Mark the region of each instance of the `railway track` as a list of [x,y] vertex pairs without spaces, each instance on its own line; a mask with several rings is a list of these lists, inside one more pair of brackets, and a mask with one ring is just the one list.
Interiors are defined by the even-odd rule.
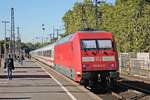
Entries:
[[150,99],[147,95],[137,91],[133,90],[128,90],[119,94],[114,92],[112,92],[112,95],[116,97],[117,99],[122,100],[149,100]]
[[112,90],[112,95],[117,97],[118,99],[123,100],[150,100],[150,97],[148,93],[147,95],[147,90],[141,89],[142,88],[138,89],[140,88],[136,89],[136,87],[134,87],[128,84],[124,84],[120,83],[119,85],[120,85],[118,89],[121,88],[123,89],[123,87],[125,91],[120,91],[120,92],[117,90]]
[[117,87],[110,89],[105,89],[101,87],[95,91],[93,92],[100,97],[105,100],[111,99],[112,100],[150,100],[150,90],[148,90],[149,88],[147,83],[146,85],[141,83],[139,85],[138,81],[136,85],[135,83],[134,86],[132,81],[119,81]]

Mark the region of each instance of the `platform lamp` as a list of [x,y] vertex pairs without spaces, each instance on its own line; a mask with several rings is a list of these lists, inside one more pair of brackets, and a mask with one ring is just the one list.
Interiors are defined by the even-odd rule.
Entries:
[[[45,26],[46,25],[42,24],[42,29],[43,35],[45,32]],[[42,37],[42,46],[44,43],[44,41]]]
[[5,35],[4,44],[4,52],[5,58],[6,56],[8,52],[7,53],[7,49],[6,44],[7,46],[6,41],[7,43],[6,36],[7,32],[6,31],[7,27],[7,23],[9,23],[9,21],[2,21],[2,23],[3,23],[5,27],[4,26],[5,31]]
[[96,24],[95,22],[96,26],[96,31],[98,28],[98,4],[103,3],[105,3],[105,0],[95,0],[95,4],[96,10],[95,8],[95,13],[96,17],[95,15],[96,19]]

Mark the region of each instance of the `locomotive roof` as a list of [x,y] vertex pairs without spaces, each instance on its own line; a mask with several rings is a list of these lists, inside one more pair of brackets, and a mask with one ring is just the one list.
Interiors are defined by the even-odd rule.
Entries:
[[99,32],[108,32],[106,31],[78,31],[76,32],[81,32],[85,33],[90,32],[88,33]]
[[[86,33],[84,34],[89,33],[94,33],[103,32],[107,32],[105,31],[78,31],[65,37],[57,41],[56,42],[43,47],[35,50],[32,52],[45,51],[52,49],[55,45],[56,45],[64,43],[70,40],[73,36],[74,35],[78,34],[79,33],[84,33],[82,34]],[[109,31],[108,33],[110,33]]]
[[56,40],[56,44],[59,44],[69,41],[74,34],[71,34],[57,41]]

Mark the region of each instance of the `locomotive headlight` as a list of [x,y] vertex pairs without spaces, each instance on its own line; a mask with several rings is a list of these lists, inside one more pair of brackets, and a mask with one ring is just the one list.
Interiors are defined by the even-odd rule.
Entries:
[[77,76],[80,77],[81,77],[81,72],[76,72]]
[[109,67],[113,67],[111,68],[115,67],[115,64],[110,64]]
[[85,71],[86,69],[86,64],[83,64],[82,66]]
[[86,68],[86,64],[83,64],[83,68]]
[[84,70],[85,68],[85,71],[88,66],[89,68],[89,64],[84,64],[82,66]]

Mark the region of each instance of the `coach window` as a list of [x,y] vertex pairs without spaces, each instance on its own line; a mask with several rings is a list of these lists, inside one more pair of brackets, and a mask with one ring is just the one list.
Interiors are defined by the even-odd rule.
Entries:
[[48,51],[46,51],[46,55],[48,58],[49,54]]
[[49,51],[46,51],[46,56],[49,57]]
[[50,58],[51,56],[51,50],[48,52],[49,56]]
[[46,56],[46,51],[43,51],[43,56]]
[[47,51],[44,51],[44,55],[46,58],[47,54]]
[[44,51],[44,56],[46,56],[46,51]]
[[45,51],[43,51],[43,56],[45,56]]
[[45,56],[47,56],[47,51],[45,51]]
[[45,56],[45,52],[44,50],[42,55]]
[[50,57],[50,51],[48,49],[47,53],[47,57]]

